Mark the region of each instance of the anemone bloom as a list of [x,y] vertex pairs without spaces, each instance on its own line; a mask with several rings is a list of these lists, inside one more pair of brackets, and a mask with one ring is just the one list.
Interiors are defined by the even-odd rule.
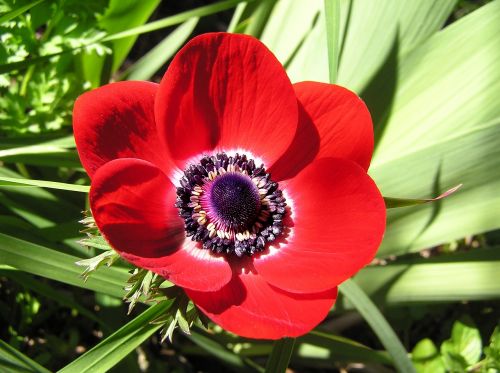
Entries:
[[366,106],[355,94],[339,86],[313,82],[291,83],[280,63],[262,43],[250,36],[214,33],[193,38],[174,58],[160,84],[136,81],[113,83],[84,94],[77,100],[74,110],[74,132],[80,158],[91,179],[90,204],[97,226],[114,249],[125,259],[135,265],[155,272],[181,287],[197,306],[217,324],[241,336],[272,339],[305,334],[324,319],[336,299],[338,285],[371,261],[381,241],[385,227],[385,208],[382,196],[367,173],[373,149],[372,123]]

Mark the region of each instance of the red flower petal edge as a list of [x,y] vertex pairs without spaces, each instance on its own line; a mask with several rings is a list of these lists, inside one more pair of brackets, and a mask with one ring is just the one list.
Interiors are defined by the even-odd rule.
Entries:
[[229,265],[224,258],[210,255],[208,251],[200,249],[191,241],[185,239],[183,221],[179,218],[175,203],[175,190],[163,172],[147,161],[125,158],[109,162],[100,168],[93,179],[90,194],[91,209],[97,225],[104,236],[120,255],[136,266],[152,270],[180,286],[201,290],[218,290],[230,280],[232,273]]
[[289,227],[286,235],[277,245],[271,244],[269,250],[258,256],[254,261],[255,268],[269,283],[286,290],[296,292],[316,292],[326,290],[338,285],[372,260],[381,241],[385,227],[385,205],[382,197],[375,184],[362,168],[353,162],[345,159],[324,158],[313,162],[294,178],[287,181],[285,189],[292,200],[291,213],[287,223]]
[[293,85],[300,105],[301,111],[299,122],[299,129],[293,143],[278,161],[270,170],[276,180],[283,180],[294,176],[314,159],[324,158],[328,157],[349,159],[357,163],[367,171],[369,167],[374,146],[373,127],[370,114],[364,102],[354,93],[345,88],[335,85],[316,82],[301,82]]
[[291,142],[297,126],[297,103],[293,87],[279,62],[265,46],[254,38],[247,36],[222,33],[200,35],[193,39],[176,55],[161,82],[155,105],[156,118],[160,135],[179,167],[183,168],[187,159],[213,149],[242,149],[255,155],[271,164],[281,155]]
[[270,285],[258,273],[243,273],[236,276],[223,288],[217,292],[199,292],[187,290],[188,295],[202,311],[223,328],[244,337],[253,338],[278,339],[285,337],[295,337],[305,334],[321,322],[327,315],[336,300],[337,288],[320,293],[304,294],[290,293]]
[[135,158],[147,160],[155,164],[168,174],[172,168],[172,164],[169,164],[164,148],[158,138],[154,117],[154,101],[158,87],[155,83],[136,81],[129,81],[109,84],[82,95],[76,100],[73,113],[73,129],[80,160],[91,178],[98,168],[107,162],[119,158]]

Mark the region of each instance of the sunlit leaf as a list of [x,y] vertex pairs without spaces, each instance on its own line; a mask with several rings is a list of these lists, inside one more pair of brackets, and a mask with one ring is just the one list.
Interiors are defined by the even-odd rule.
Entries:
[[152,306],[137,317],[95,346],[90,350],[60,370],[59,373],[70,372],[85,372],[106,371],[118,363],[159,329],[162,326],[150,322],[163,313],[171,305],[167,302],[163,302]]
[[49,373],[49,371],[36,362],[31,359],[1,340],[0,341],[0,368],[5,369],[2,371],[9,372],[38,373]]
[[391,356],[396,367],[402,372],[416,372],[414,367],[407,354],[406,350],[390,325],[364,291],[353,281],[353,280],[349,279],[339,286],[339,289],[342,293],[350,301],[376,334],[382,344]]

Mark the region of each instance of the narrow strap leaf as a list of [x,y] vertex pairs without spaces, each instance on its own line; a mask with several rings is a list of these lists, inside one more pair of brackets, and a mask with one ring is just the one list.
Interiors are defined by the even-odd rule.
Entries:
[[265,373],[281,373],[285,372],[288,366],[290,359],[292,355],[293,349],[295,342],[295,338],[285,338],[275,341],[274,345],[266,365]]
[[11,346],[2,340],[0,340],[0,365],[6,369],[8,369],[3,371],[15,372],[48,373],[49,371],[39,364]]
[[31,186],[43,187],[44,188],[72,191],[77,192],[88,193],[90,189],[90,186],[79,185],[57,182],[29,179],[13,178],[0,176],[0,186],[5,185]]
[[4,14],[0,16],[0,24],[1,24],[10,20],[22,14],[45,0],[37,0],[13,10]]
[[329,74],[329,80],[333,85],[337,80],[337,76],[339,60],[339,51],[340,17],[340,4],[339,0],[324,0],[325,13],[328,56]]
[[439,200],[444,198],[452,194],[458,190],[463,184],[459,184],[434,198],[426,199],[409,199],[389,197],[384,197],[385,204],[387,209],[394,208],[405,207],[423,204]]
[[406,350],[392,328],[375,305],[366,294],[352,279],[349,279],[339,286],[340,290],[356,308],[378,337],[385,348],[392,357],[395,365],[400,372],[411,373],[417,373],[407,354]]

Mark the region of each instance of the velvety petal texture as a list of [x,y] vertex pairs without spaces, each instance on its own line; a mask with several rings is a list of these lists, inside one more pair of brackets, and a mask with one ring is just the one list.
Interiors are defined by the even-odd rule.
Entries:
[[175,189],[164,173],[154,165],[146,161],[135,159],[124,158],[109,162],[100,168],[94,176],[90,193],[90,201],[92,213],[99,229],[117,252],[134,265],[154,271],[180,286],[203,290],[218,290],[229,281],[232,275],[231,268],[223,257],[215,257],[185,238],[184,223],[178,216],[178,211],[175,207]]
[[83,94],[76,100],[73,112],[73,129],[78,152],[82,164],[91,178],[99,167],[111,160],[119,158],[136,158],[150,161],[169,174],[171,168],[169,164],[163,144],[159,140],[156,129],[154,114],[154,101],[158,87],[155,83],[136,81],[128,81],[109,84]]
[[324,158],[328,157],[349,159],[357,163],[367,171],[369,167],[374,145],[373,125],[369,111],[363,101],[354,93],[345,88],[335,85],[308,81],[294,84],[295,93],[299,102],[300,115],[299,120],[299,129],[293,143],[276,163],[271,167],[270,171],[274,178],[279,181],[293,177],[314,159]]
[[244,273],[237,275],[223,288],[217,292],[199,292],[187,290],[188,295],[202,311],[223,328],[244,337],[253,338],[278,339],[285,337],[295,337],[305,334],[321,322],[327,315],[334,303],[337,295],[337,289],[314,294],[293,294],[269,285],[258,273]]
[[285,189],[291,205],[291,210],[289,218],[285,225],[289,227],[286,236],[277,244],[272,244],[268,251],[259,256],[254,262],[255,268],[270,283],[278,287],[289,291],[306,293],[323,291],[336,286],[353,275],[372,260],[382,239],[385,227],[385,206],[384,201],[374,182],[359,165],[349,160],[343,159],[324,158],[313,162],[295,177],[286,182]]
[[297,103],[293,87],[278,60],[261,42],[251,36],[220,33],[201,35],[191,40],[174,58],[161,82],[155,104],[156,119],[160,135],[165,142],[172,156],[182,168],[186,159],[212,149],[243,149],[266,161],[269,165],[279,158],[292,141],[297,125]]

